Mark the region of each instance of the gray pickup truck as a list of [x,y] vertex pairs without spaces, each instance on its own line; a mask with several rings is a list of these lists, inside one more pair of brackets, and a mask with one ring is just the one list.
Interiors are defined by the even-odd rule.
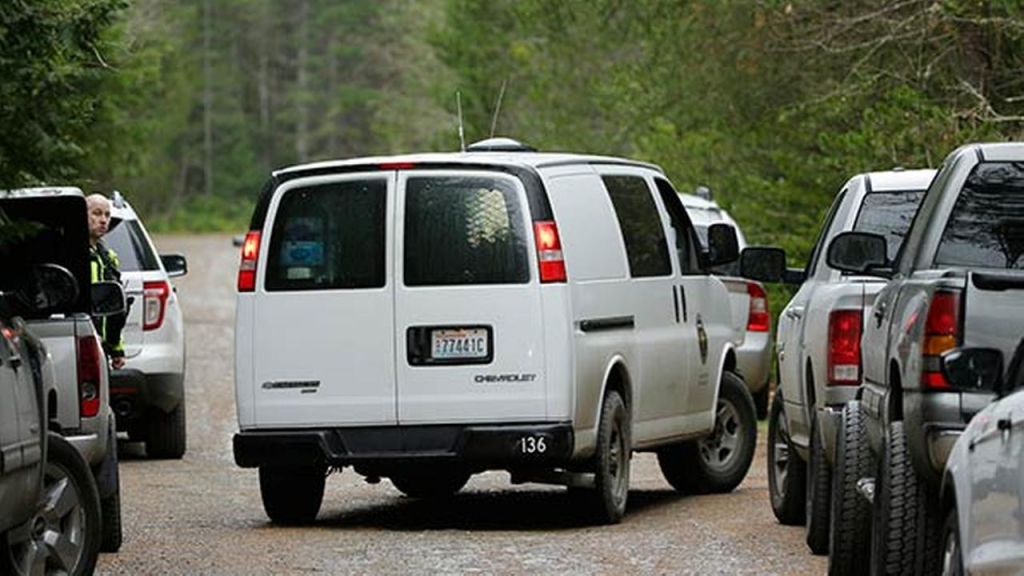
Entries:
[[102,524],[101,552],[115,552],[120,548],[122,537],[117,449],[114,415],[109,405],[109,367],[90,316],[123,312],[125,307],[124,292],[120,286],[111,282],[91,283],[86,205],[83,193],[78,188],[36,188],[0,192],[0,220],[19,233],[8,235],[0,253],[0,291],[18,289],[27,281],[37,281],[33,271],[44,270],[48,266],[57,266],[69,272],[75,287],[75,298],[54,306],[44,306],[18,311],[33,334],[42,342],[49,354],[53,369],[45,390],[48,427],[77,449],[93,471],[101,500]]
[[994,398],[990,391],[949,382],[942,373],[943,355],[960,346],[997,348],[1010,358],[1024,328],[1024,159],[1024,143],[968,144],[950,153],[927,191],[896,262],[886,259],[886,238],[875,234],[853,231],[836,236],[828,248],[828,263],[835,268],[853,273],[875,275],[888,279],[867,315],[862,338],[863,382],[858,391],[859,402],[851,402],[844,408],[839,431],[834,496],[866,510],[849,516],[849,523],[834,528],[832,539],[856,544],[865,556],[870,548],[871,566],[881,574],[937,573],[941,529],[938,496],[942,473],[951,448],[969,420]]

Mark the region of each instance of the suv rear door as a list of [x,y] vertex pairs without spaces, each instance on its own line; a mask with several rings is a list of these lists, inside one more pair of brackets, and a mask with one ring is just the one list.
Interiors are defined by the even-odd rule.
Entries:
[[266,426],[379,425],[396,424],[395,390],[394,281],[387,272],[392,266],[392,228],[394,173],[375,172],[312,177],[287,181],[280,186],[271,202],[265,240],[263,281],[253,313],[252,353],[253,399],[256,420]]
[[545,356],[540,289],[532,271],[537,269],[531,248],[533,235],[522,181],[508,174],[481,170],[407,170],[398,173],[395,291],[395,342],[397,374],[397,416],[400,424],[539,420],[545,418]]

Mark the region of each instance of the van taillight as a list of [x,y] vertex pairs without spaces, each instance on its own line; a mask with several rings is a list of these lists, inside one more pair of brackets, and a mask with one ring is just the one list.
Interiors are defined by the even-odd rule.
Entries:
[[858,385],[860,378],[861,350],[862,310],[835,310],[830,313],[829,317],[828,360],[827,365],[828,385]]
[[148,281],[144,282],[143,295],[143,330],[146,331],[158,329],[161,326],[165,316],[166,304],[170,294],[170,285],[165,281]]
[[247,233],[242,247],[241,258],[237,280],[237,290],[240,292],[252,292],[255,288],[255,279],[257,264],[257,257],[260,245],[260,231],[256,230],[252,230]]
[[534,223],[535,239],[540,272],[540,279],[541,283],[566,282],[567,278],[565,264],[561,248],[557,227],[554,221],[540,221]]
[[101,362],[105,361],[105,355],[100,346],[99,339],[94,335],[79,337],[76,341],[78,386],[80,397],[80,411],[81,417],[93,417],[98,414],[100,405]]
[[765,332],[769,331],[770,325],[770,316],[767,295],[763,287],[759,284],[755,282],[747,282],[747,289],[749,297],[749,307],[747,331],[754,332]]
[[934,292],[930,303],[926,320],[922,348],[923,359],[922,366],[922,388],[945,389],[951,387],[941,370],[941,355],[958,346],[960,323],[960,297],[959,292],[943,290]]

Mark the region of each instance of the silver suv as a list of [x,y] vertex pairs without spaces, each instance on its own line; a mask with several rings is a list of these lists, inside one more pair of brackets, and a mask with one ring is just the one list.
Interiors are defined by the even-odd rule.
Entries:
[[137,213],[118,191],[111,195],[111,218],[110,229],[104,240],[107,247],[115,251],[120,261],[121,278],[129,303],[129,313],[123,333],[126,363],[123,369],[113,371],[111,377],[111,404],[117,417],[117,429],[128,432],[130,439],[145,442],[148,455],[153,458],[181,458],[186,450],[186,417],[184,386],[185,364],[185,344],[183,316],[171,278],[187,274],[187,262],[182,254],[159,254]]

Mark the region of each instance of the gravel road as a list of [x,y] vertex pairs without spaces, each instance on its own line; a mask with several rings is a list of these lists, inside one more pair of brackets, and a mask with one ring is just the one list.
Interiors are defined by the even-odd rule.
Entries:
[[464,490],[446,503],[421,502],[404,497],[386,480],[371,486],[350,470],[330,476],[319,518],[313,527],[285,528],[270,525],[261,507],[256,470],[235,467],[230,440],[236,429],[233,382],[234,285],[239,253],[227,235],[157,236],[160,251],[185,253],[191,271],[176,283],[186,320],[188,354],[186,379],[188,451],[181,461],[149,461],[139,445],[123,443],[121,473],[125,543],[118,554],[101,554],[97,574],[823,574],[826,569],[826,558],[809,555],[802,529],[778,525],[768,502],[762,425],[756,459],[744,483],[731,495],[679,496],[663,481],[654,456],[645,453],[634,457],[629,507],[621,525],[592,527],[572,511],[562,488],[538,485],[510,486],[507,473],[495,472],[474,476]]

